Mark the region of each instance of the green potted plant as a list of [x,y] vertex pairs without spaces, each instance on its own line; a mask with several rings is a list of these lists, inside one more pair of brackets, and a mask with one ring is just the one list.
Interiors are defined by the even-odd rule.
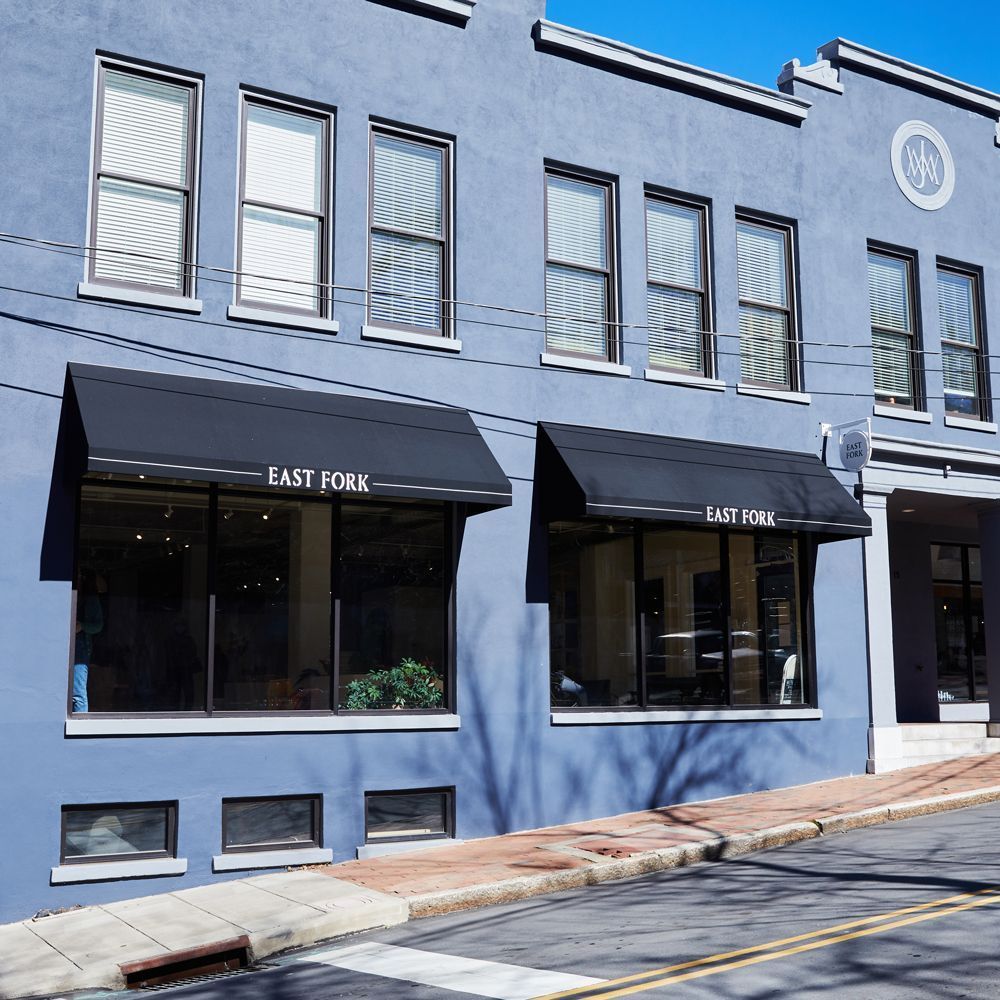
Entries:
[[444,698],[439,676],[433,668],[410,657],[404,657],[396,667],[371,669],[365,676],[347,683],[343,708],[354,711],[381,709],[423,709],[440,707]]

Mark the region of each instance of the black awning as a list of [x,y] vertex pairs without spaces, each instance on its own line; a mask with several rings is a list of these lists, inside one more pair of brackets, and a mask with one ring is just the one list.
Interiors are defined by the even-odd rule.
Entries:
[[585,427],[543,423],[539,425],[539,468],[544,494],[542,505],[547,519],[584,516],[613,516],[737,527],[771,527],[781,530],[799,530],[839,537],[870,535],[870,519],[819,458],[808,454]]
[[69,381],[79,409],[89,470],[267,487],[458,501],[486,508],[510,505],[512,487],[465,409],[407,404],[362,397],[77,364],[69,364]]

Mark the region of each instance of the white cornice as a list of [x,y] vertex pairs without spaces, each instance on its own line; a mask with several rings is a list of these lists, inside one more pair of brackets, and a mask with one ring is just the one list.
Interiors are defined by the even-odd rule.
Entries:
[[402,0],[406,5],[418,10],[426,10],[433,13],[443,14],[462,21],[467,22],[471,16],[477,0]]
[[935,94],[959,102],[994,117],[1000,116],[1000,95],[946,76],[928,69],[842,38],[837,38],[820,47],[817,51],[819,57],[842,65],[863,67],[900,82],[918,86]]
[[534,35],[537,42],[552,50],[584,56],[609,68],[637,72],[661,82],[691,89],[715,99],[722,98],[757,111],[763,111],[798,123],[806,119],[811,102],[754,84],[687,64],[616,41],[541,19],[535,24]]
[[872,449],[874,454],[904,456],[911,459],[924,459],[935,462],[985,466],[996,468],[1000,466],[1000,452],[990,449],[984,449],[971,446],[944,444],[927,440],[919,440],[872,433]]

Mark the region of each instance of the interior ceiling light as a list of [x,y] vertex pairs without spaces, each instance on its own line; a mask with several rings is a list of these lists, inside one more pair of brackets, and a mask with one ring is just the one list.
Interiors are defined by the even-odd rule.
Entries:
[[263,520],[268,520],[271,513],[271,508],[261,514]]
[[173,515],[173,509],[172,505],[167,505],[166,512],[165,510],[164,517],[166,519],[170,519]]
[[904,508],[902,509],[902,513],[911,513],[915,512],[915,508],[910,507],[912,508]]

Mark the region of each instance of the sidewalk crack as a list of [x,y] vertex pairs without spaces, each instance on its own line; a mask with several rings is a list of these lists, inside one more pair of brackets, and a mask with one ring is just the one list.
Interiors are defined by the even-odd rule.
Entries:
[[23,922],[21,926],[24,926],[41,941],[79,970],[83,972],[83,967],[79,965],[72,959],[31,927],[27,922]]

